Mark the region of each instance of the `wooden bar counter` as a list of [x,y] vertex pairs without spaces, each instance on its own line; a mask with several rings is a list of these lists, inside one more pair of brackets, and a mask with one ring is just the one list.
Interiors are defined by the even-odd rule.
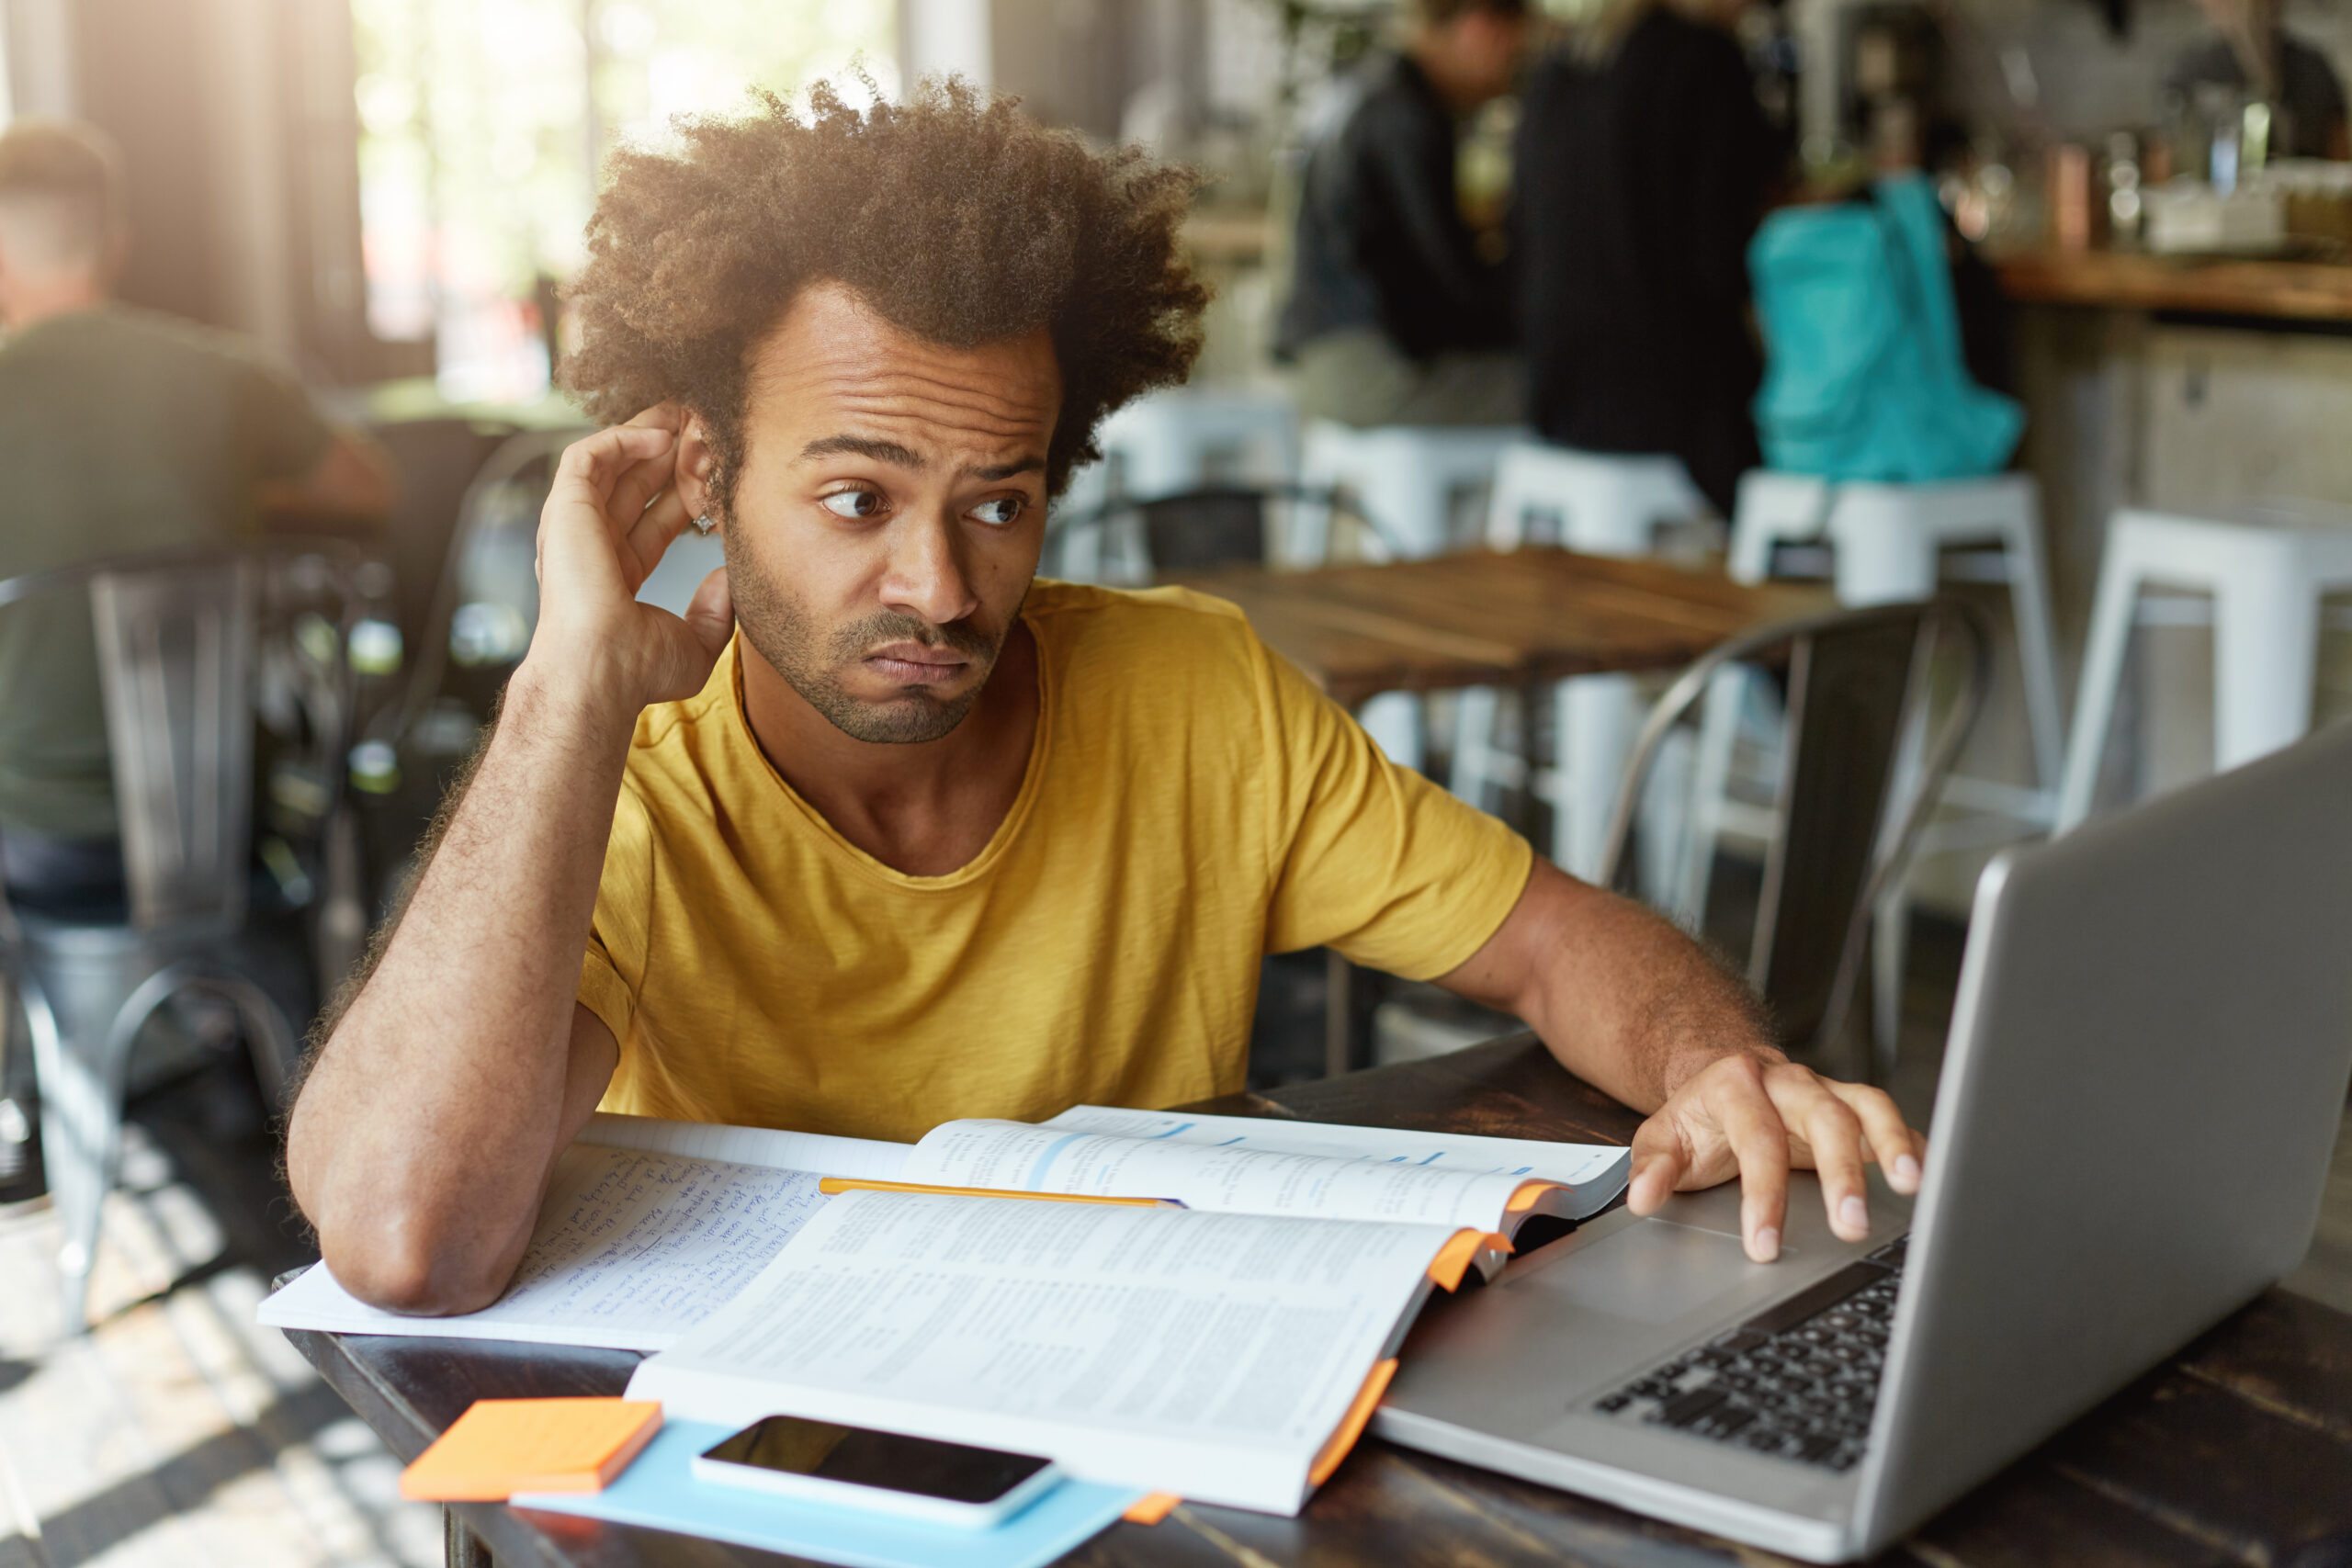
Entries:
[[1992,261],[2005,294],[2016,303],[2087,307],[2286,322],[2352,323],[2352,265],[2321,261],[2167,256],[2129,252],[2038,250],[1996,255]]

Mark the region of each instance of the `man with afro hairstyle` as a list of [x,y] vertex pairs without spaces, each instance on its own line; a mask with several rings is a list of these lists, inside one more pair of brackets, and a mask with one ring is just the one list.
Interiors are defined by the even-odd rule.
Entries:
[[[1047,504],[1121,401],[1186,374],[1204,299],[1178,241],[1193,178],[1127,151],[1100,152],[953,83],[858,114],[820,90],[804,118],[770,98],[745,118],[687,123],[676,150],[622,154],[591,226],[571,384],[611,426],[568,451],[540,521],[538,628],[400,919],[320,1047],[288,1128],[288,1174],[336,1279],[363,1298],[401,1311],[465,1312],[496,1297],[522,1257],[557,1156],[594,1109],[905,1140],[956,1116],[1043,1117],[1080,1100],[1159,1106],[1240,1089],[1261,955],[1318,945],[1519,1012],[1572,1071],[1654,1114],[1636,1145],[1634,1204],[1742,1173],[1751,1251],[1776,1252],[1791,1158],[1820,1167],[1838,1229],[1861,1235],[1864,1160],[1914,1183],[1919,1145],[1883,1094],[1819,1079],[1770,1047],[1747,994],[1665,922],[1545,865],[1517,835],[1391,762],[1227,604],[1174,589],[1133,593],[1035,580]],[[727,555],[682,618],[634,602],[634,591],[688,525],[719,529]]]

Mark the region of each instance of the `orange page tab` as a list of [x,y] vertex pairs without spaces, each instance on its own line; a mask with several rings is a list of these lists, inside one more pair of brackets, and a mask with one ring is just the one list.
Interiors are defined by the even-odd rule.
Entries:
[[1495,1234],[1464,1228],[1456,1231],[1433,1258],[1428,1271],[1430,1280],[1445,1290],[1455,1291],[1481,1249],[1501,1244],[1498,1249],[1508,1252],[1510,1247],[1509,1240]]
[[[1361,1437],[1400,1363],[1393,1357],[1374,1366],[1353,1402],[1315,1461],[1308,1476],[1309,1486],[1319,1486],[1338,1467]],[[1461,1235],[1476,1238],[1479,1233],[1465,1231]]]
[[1176,1495],[1166,1493],[1153,1493],[1140,1498],[1129,1507],[1122,1517],[1125,1521],[1146,1526],[1155,1525],[1162,1521],[1182,1501]]
[[662,1425],[662,1406],[652,1402],[585,1397],[574,1398],[479,1400],[401,1473],[401,1496],[428,1501],[500,1501],[517,1492],[586,1492],[602,1490],[643,1449]]
[[1545,1193],[1562,1187],[1563,1183],[1546,1180],[1531,1180],[1521,1184],[1514,1192],[1506,1206],[1509,1213],[1523,1213],[1533,1208]]

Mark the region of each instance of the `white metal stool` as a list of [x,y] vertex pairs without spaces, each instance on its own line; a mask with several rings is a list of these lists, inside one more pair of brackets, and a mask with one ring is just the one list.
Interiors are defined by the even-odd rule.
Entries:
[[2064,832],[2088,817],[2143,587],[2186,588],[2211,593],[2213,604],[2215,760],[2218,771],[2230,769],[2299,739],[2310,728],[2324,595],[2352,589],[2352,513],[2323,514],[2278,508],[2228,521],[2126,509],[2112,517],[2104,551],[2077,701],[2077,712],[2060,787],[2055,828]]
[[[2036,782],[2030,787],[1958,775],[1947,781],[1944,802],[1974,816],[1933,825],[1920,837],[1919,855],[2007,841],[2048,829],[2055,818],[2064,734],[2039,493],[2031,476],[2012,473],[1935,483],[1834,482],[1818,477],[1759,470],[1743,476],[1733,522],[1729,570],[1736,581],[1758,583],[1770,576],[1777,547],[1822,542],[1834,549],[1833,582],[1840,604],[1856,606],[1931,597],[1947,570],[1944,550],[1996,545],[2010,594]],[[1693,811],[1679,879],[1678,913],[1688,921],[1703,911],[1736,737],[1744,683],[1735,675],[1709,693],[1694,768]],[[1893,1041],[1898,1023],[1907,926],[1907,890],[1897,885],[1882,901],[1873,947],[1875,1025],[1882,1044]],[[1906,788],[1918,747],[1916,734],[1907,744],[1900,785]]]
[[[1503,449],[1524,434],[1516,428],[1479,426],[1398,426],[1354,427],[1319,419],[1307,424],[1304,439],[1303,479],[1309,487],[1344,490],[1405,558],[1440,555],[1449,547],[1448,520],[1455,493],[1488,484]],[[1419,769],[1425,763],[1418,699],[1405,694],[1388,694],[1366,703],[1360,720],[1392,759]],[[1326,557],[1326,539],[1300,538],[1286,542],[1285,559],[1314,562]],[[1310,527],[1317,525],[1317,515],[1310,512],[1300,520]]]
[[1309,423],[1304,439],[1304,479],[1306,485],[1351,491],[1362,509],[1408,557],[1436,555],[1447,548],[1449,511],[1455,493],[1490,483],[1504,449],[1525,434],[1515,427],[1469,426],[1387,426],[1358,428],[1321,420]]
[[[1205,386],[1177,389],[1144,396],[1110,414],[1099,428],[1098,440],[1121,494],[1149,498],[1193,489],[1217,479],[1289,482],[1296,479],[1300,466],[1300,434],[1295,404],[1278,389]],[[1232,459],[1227,472],[1218,472],[1219,459]]]
[[[1055,510],[1062,516],[1086,515],[1117,497],[1152,498],[1189,491],[1216,481],[1295,483],[1300,463],[1300,429],[1295,403],[1284,391],[1260,388],[1198,385],[1148,394],[1107,415],[1096,433],[1103,459],[1077,471]],[[1063,555],[1059,570],[1079,581],[1136,581],[1145,573],[1139,545],[1118,531],[1091,534]]]
[[[1499,694],[1494,688],[1473,688],[1461,700],[1451,781],[1453,792],[1482,808],[1493,809],[1501,789],[1522,783],[1553,808],[1553,859],[1572,874],[1589,878],[1599,873],[1611,811],[1645,708],[1634,679],[1623,676],[1589,676],[1557,683],[1553,695],[1558,756],[1555,767],[1529,772],[1532,761],[1497,744]],[[1564,547],[1588,554],[1634,558],[1654,552],[1660,528],[1706,516],[1712,510],[1677,457],[1597,454],[1522,439],[1503,451],[1497,469],[1486,526],[1486,544],[1498,551],[1520,548],[1531,540],[1546,514],[1556,520],[1555,536]]]

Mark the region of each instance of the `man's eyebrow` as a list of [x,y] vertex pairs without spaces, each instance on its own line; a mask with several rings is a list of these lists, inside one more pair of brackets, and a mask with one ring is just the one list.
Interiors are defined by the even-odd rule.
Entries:
[[806,445],[799,455],[800,461],[837,455],[861,456],[870,459],[920,471],[926,467],[922,458],[909,447],[893,441],[843,434],[815,439]]
[[1034,454],[1022,457],[1012,462],[969,470],[971,477],[984,482],[997,482],[1024,473],[1044,471],[1045,464],[1042,457]]
[[[798,455],[801,461],[836,455],[857,456],[920,472],[929,467],[919,454],[900,443],[886,439],[843,434],[810,440]],[[1045,471],[1044,457],[1028,453],[1010,462],[967,470],[970,477],[984,482],[997,482],[1025,473]]]

